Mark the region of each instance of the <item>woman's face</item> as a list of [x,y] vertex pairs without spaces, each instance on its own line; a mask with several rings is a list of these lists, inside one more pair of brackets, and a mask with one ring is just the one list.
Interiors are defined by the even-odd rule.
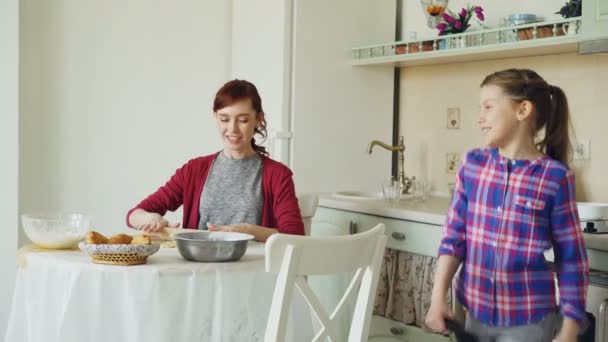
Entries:
[[505,94],[499,86],[493,85],[486,85],[481,88],[480,97],[480,111],[478,123],[482,132],[486,146],[491,147],[503,147],[511,143],[519,127],[517,117],[517,113],[518,109],[509,96]]
[[248,155],[254,151],[251,145],[251,140],[254,134],[254,130],[263,118],[264,113],[256,113],[251,104],[250,99],[245,99],[220,109],[215,114],[219,132],[222,139],[225,151],[235,153],[239,155]]

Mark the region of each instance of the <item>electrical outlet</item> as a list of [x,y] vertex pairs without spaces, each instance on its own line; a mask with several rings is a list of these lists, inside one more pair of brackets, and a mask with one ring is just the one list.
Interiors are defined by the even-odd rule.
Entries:
[[452,174],[456,173],[458,168],[459,164],[460,155],[457,153],[447,153],[446,156],[446,172],[448,173],[452,173]]
[[460,127],[460,109],[457,107],[447,108],[447,128],[450,129],[459,129]]
[[590,140],[588,139],[583,139],[574,142],[573,151],[573,159],[576,160],[589,160],[590,158]]

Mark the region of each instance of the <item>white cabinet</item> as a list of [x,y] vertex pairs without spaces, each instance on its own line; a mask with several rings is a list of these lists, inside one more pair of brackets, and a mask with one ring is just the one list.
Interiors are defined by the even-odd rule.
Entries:
[[410,221],[401,220],[370,215],[359,214],[356,227],[358,232],[367,230],[372,228],[379,223],[385,224],[386,228],[386,234],[388,237],[387,248],[394,249],[427,256],[437,256],[438,247],[441,239],[441,226],[434,225]]
[[356,228],[360,214],[351,212],[329,209],[319,207],[316,212],[312,220],[311,235],[314,236],[335,236],[352,234]]
[[291,66],[292,84],[291,102],[293,138],[291,142],[291,155],[290,166],[294,173],[294,180],[299,190],[304,192],[337,191],[348,189],[375,190],[378,186],[377,180],[390,175],[390,153],[364,154],[365,145],[373,139],[390,140],[392,128],[393,69],[374,70],[354,69],[348,65],[351,57],[349,50],[353,45],[390,40],[394,35],[395,6],[393,1],[361,0],[307,0],[294,2],[293,62]]
[[346,189],[370,190],[377,188],[377,180],[390,175],[390,153],[375,153],[366,157],[363,153],[366,144],[373,139],[389,140],[392,133],[393,69],[376,70],[354,69],[349,66],[351,47],[378,41],[388,41],[394,38],[396,9],[393,1],[361,0],[308,0],[304,1],[286,0],[242,0],[229,2],[233,5],[232,54],[231,77],[248,79],[257,85],[263,100],[269,127],[268,146],[272,156],[290,167],[294,174],[294,180],[300,192],[338,191]]
[[584,39],[591,39],[608,37],[608,0],[591,0],[589,1],[585,1],[583,5],[583,13],[582,20],[583,30],[582,34]]
[[[441,236],[441,227],[417,222],[394,219],[346,211],[319,207],[312,221],[311,236],[320,236],[343,235],[369,230],[380,223],[385,224],[388,238],[386,247],[423,255],[436,256]],[[447,337],[426,332],[420,328],[399,323],[382,317],[374,316],[371,323],[369,341],[373,342],[412,341],[420,342],[451,341]],[[333,310],[347,287],[351,278],[351,274],[328,277],[312,277],[308,280],[316,294],[325,305],[327,310]],[[346,338],[351,317],[341,317],[340,336]],[[348,311],[352,312],[352,304]]]

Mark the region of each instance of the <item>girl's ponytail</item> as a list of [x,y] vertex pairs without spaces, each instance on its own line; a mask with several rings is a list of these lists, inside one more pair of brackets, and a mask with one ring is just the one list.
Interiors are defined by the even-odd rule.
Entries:
[[548,90],[551,97],[551,110],[546,117],[545,134],[539,145],[546,153],[554,159],[558,160],[565,164],[569,163],[572,153],[572,148],[569,136],[569,108],[567,99],[565,94],[560,87],[549,85]]

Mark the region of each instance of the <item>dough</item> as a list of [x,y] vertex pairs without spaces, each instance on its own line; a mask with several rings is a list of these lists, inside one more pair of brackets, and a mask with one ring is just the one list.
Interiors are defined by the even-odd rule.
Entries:
[[174,241],[166,241],[161,244],[161,247],[166,248],[176,248],[176,242]]
[[152,244],[152,240],[150,236],[143,234],[139,234],[141,235],[137,235],[132,239],[131,244],[138,245],[147,245]]
[[108,242],[108,238],[107,238],[103,235],[95,231],[91,231],[87,233],[85,241],[89,244],[107,244]]
[[129,235],[125,234],[117,234],[108,239],[108,244],[130,244],[133,239],[133,237]]

